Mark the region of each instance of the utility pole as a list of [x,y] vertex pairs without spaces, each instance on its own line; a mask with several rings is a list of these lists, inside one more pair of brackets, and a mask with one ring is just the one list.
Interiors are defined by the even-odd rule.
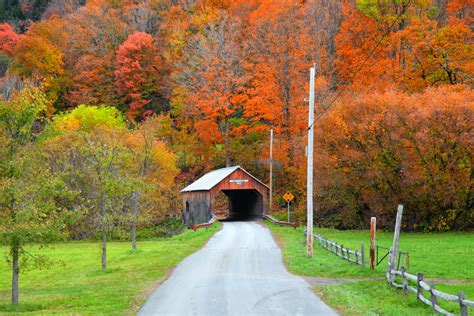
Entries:
[[313,153],[314,131],[314,107],[315,97],[314,93],[315,79],[315,67],[313,66],[310,70],[310,81],[309,104],[308,127],[308,135],[307,158],[307,255],[312,258],[313,255]]
[[272,207],[273,182],[273,129],[270,129],[270,162],[269,189],[269,211],[271,211]]

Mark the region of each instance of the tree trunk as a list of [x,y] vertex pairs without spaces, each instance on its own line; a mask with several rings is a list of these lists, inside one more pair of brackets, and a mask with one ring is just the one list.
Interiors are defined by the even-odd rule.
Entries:
[[107,236],[107,234],[104,230],[102,238],[102,269],[106,269],[107,260],[106,255]]
[[230,167],[231,165],[231,159],[230,144],[230,140],[228,135],[228,131],[227,131],[224,136],[225,155],[226,167]]
[[19,303],[19,244],[15,237],[13,242],[12,251],[12,304],[16,305],[17,304]]
[[137,225],[136,220],[133,220],[132,225],[132,251],[135,252],[137,248],[136,233],[136,229]]
[[132,213],[131,233],[132,235],[132,251],[135,252],[137,248],[136,246],[137,242],[136,237],[137,221],[138,213],[138,192],[133,192],[131,201]]

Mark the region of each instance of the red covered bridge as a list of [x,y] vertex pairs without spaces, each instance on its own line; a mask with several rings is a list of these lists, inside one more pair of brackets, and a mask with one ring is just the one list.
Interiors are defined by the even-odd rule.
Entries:
[[216,202],[216,197],[221,191],[228,197],[229,207],[229,219],[246,220],[258,218],[267,213],[268,205],[269,188],[262,182],[239,166],[234,166],[215,170],[206,174],[182,190],[183,198],[183,217],[185,224],[189,227],[193,224],[198,224],[208,222],[212,217]]

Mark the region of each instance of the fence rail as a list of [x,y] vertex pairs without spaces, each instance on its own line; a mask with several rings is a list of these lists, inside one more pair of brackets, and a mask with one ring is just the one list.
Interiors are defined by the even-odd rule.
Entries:
[[[446,315],[454,315],[441,307],[438,302],[438,298],[445,299],[443,300],[459,303],[460,313],[461,316],[468,316],[468,307],[474,307],[474,301],[466,300],[464,292],[460,292],[456,295],[445,293],[436,289],[433,282],[425,283],[423,273],[419,273],[415,276],[406,272],[405,268],[402,267],[400,271],[394,270],[387,271],[387,277],[388,281],[392,286],[403,289],[404,294],[408,294],[410,291],[416,294],[417,298],[424,303],[432,307],[433,311]],[[394,278],[398,276],[401,278],[402,284],[396,283]],[[429,294],[429,298],[426,298],[423,294],[426,290]],[[409,281],[415,282],[416,286],[410,285]]]
[[217,216],[213,215],[213,216],[209,222],[208,223],[196,224],[192,224],[191,227],[192,230],[195,231],[200,228],[205,228],[209,227],[213,225],[217,222]]
[[348,261],[364,267],[365,265],[365,261],[364,244],[362,241],[360,251],[359,249],[351,250],[349,248],[345,247],[341,244],[340,245],[336,242],[332,241],[317,234],[313,234],[314,238],[318,239],[320,244],[323,248],[328,250],[334,253],[341,258]]
[[293,222],[288,222],[280,221],[271,216],[272,215],[263,214],[262,217],[263,218],[277,225],[283,226],[287,226],[296,228],[299,227],[299,223],[297,222],[291,223]]

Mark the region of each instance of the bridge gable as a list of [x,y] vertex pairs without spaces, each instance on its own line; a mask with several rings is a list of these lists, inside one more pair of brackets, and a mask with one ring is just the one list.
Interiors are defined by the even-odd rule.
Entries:
[[239,168],[234,171],[223,179],[210,190],[211,196],[215,196],[219,191],[230,190],[256,190],[263,196],[268,195],[269,190],[267,186],[247,172]]
[[206,174],[188,186],[181,190],[183,198],[183,219],[186,225],[199,224],[209,221],[212,216],[215,198],[218,193],[222,191],[228,196],[232,211],[248,217],[250,216],[257,217],[267,213],[269,188],[262,182],[239,166],[231,167],[214,170]]

